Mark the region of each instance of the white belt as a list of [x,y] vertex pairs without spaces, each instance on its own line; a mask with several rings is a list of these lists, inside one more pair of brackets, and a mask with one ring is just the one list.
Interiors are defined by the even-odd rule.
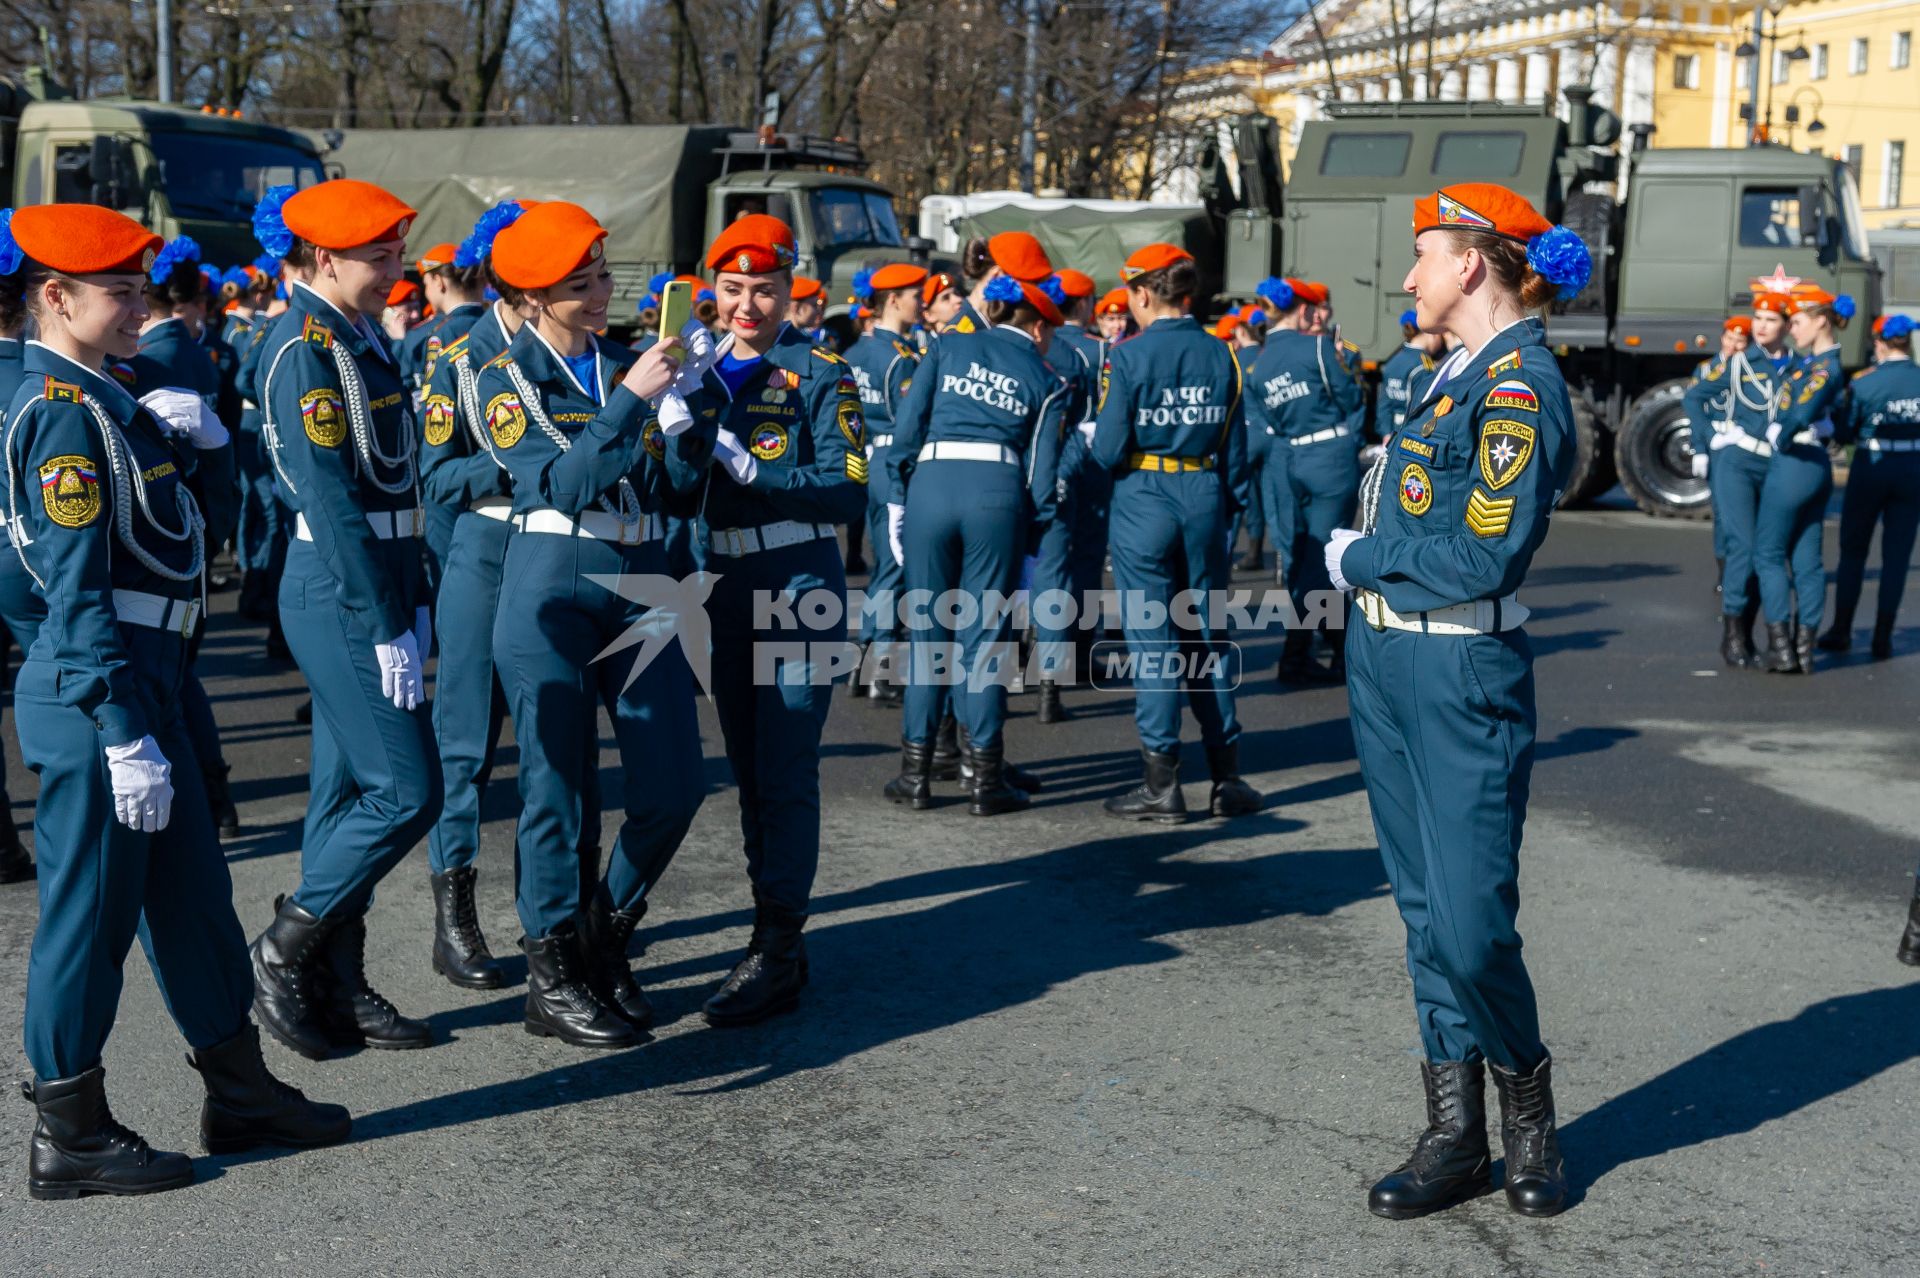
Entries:
[[1509,595],[1497,600],[1481,600],[1403,615],[1393,610],[1377,592],[1361,588],[1356,593],[1356,603],[1367,622],[1376,630],[1393,629],[1436,635],[1464,635],[1493,633],[1519,628],[1529,616],[1529,610],[1518,603],[1517,595]]
[[[424,529],[424,510],[418,507],[408,510],[367,512],[365,517],[375,537],[380,540],[422,536]],[[303,513],[297,513],[294,534],[295,539],[309,542],[314,541],[310,526]]]
[[512,518],[512,499],[504,496],[490,496],[477,499],[470,503],[467,511],[495,521],[506,522]]
[[1289,438],[1290,446],[1303,446],[1348,436],[1351,432],[1351,427],[1344,425],[1323,429],[1305,436]]
[[710,533],[710,547],[714,554],[734,558],[835,536],[833,525],[806,523],[788,520],[764,525],[757,528],[717,529]]
[[1860,442],[1862,446],[1873,452],[1901,452],[1920,451],[1920,439],[1890,439],[1870,438]]
[[983,442],[943,441],[925,444],[918,455],[917,460],[923,462],[930,460],[960,460],[994,462],[1018,466],[1020,462],[1019,455],[1012,449],[1003,445]]
[[511,521],[516,528],[524,532],[554,534],[632,545],[663,539],[664,522],[659,514],[648,514],[635,524],[624,524],[616,515],[603,511],[586,511],[576,520],[550,508],[535,510],[513,516]]
[[1739,430],[1717,433],[1712,439],[1712,447],[1716,449],[1728,445],[1736,447],[1760,457],[1770,457],[1773,449],[1765,440],[1757,438]]
[[180,600],[141,591],[116,589],[111,593],[117,619],[124,623],[173,633],[190,638],[201,613],[201,605],[198,599]]

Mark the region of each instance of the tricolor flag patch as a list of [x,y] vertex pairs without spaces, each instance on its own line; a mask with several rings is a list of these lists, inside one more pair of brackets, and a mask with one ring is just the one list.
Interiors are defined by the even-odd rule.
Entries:
[[1490,230],[1494,229],[1494,223],[1489,219],[1468,208],[1443,192],[1438,194],[1439,222],[1444,225],[1466,226]]
[[1518,380],[1509,379],[1497,383],[1489,392],[1484,402],[1487,408],[1512,409],[1538,413],[1539,403],[1537,396],[1526,383]]

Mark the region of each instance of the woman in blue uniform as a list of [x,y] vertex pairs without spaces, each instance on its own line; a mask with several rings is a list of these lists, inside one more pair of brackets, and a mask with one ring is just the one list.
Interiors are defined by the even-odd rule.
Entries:
[[[1059,272],[1065,322],[1053,331],[1046,354],[1047,362],[1071,387],[1063,424],[1063,439],[1055,482],[1054,511],[1041,527],[1029,594],[1038,688],[1037,723],[1052,724],[1072,718],[1061,697],[1062,682],[1072,682],[1081,666],[1075,648],[1079,607],[1064,607],[1075,595],[1074,563],[1082,553],[1075,543],[1086,503],[1105,504],[1111,477],[1090,462],[1089,450],[1103,356],[1099,342],[1087,333],[1095,302],[1096,282],[1083,272],[1069,269]],[[1104,544],[1095,552],[1104,558]]]
[[407,1018],[369,986],[364,966],[366,916],[375,886],[431,828],[441,805],[441,775],[422,684],[422,665],[431,645],[412,396],[375,324],[385,297],[404,266],[404,242],[414,211],[377,185],[337,178],[294,193],[278,209],[287,260],[309,273],[311,282],[293,284],[291,305],[259,357],[264,429],[282,489],[297,515],[281,585],[280,610],[288,641],[314,695],[310,789],[298,890],[278,903],[275,920],[253,945],[257,1015],[286,1046],[318,1060],[341,1045],[410,1050],[431,1045],[427,1024]]
[[1335,586],[1358,591],[1348,622],[1349,714],[1388,878],[1407,929],[1407,960],[1426,1059],[1421,1066],[1430,1124],[1408,1162],[1372,1187],[1369,1209],[1390,1219],[1425,1215],[1484,1192],[1491,1185],[1482,1070],[1490,1065],[1502,1103],[1507,1199],[1523,1215],[1551,1215],[1564,1208],[1567,1186],[1557,1135],[1548,1056],[1516,926],[1518,864],[1537,723],[1526,611],[1514,595],[1547,531],[1549,514],[1572,468],[1574,441],[1571,401],[1535,311],[1584,287],[1592,268],[1583,243],[1503,186],[1473,183],[1448,187],[1415,203],[1413,267],[1405,281],[1423,330],[1455,333],[1470,354],[1396,436],[1363,485],[1361,531],[1336,529],[1324,555]]
[[[1216,817],[1239,816],[1259,810],[1261,798],[1239,777],[1235,650],[1220,640],[1204,601],[1231,582],[1226,530],[1233,511],[1249,502],[1241,374],[1232,354],[1188,314],[1199,282],[1192,255],[1170,244],[1149,244],[1131,255],[1121,269],[1139,336],[1108,352],[1091,454],[1096,464],[1116,475],[1110,511],[1109,547],[1130,653],[1141,666],[1135,671],[1135,714],[1145,773],[1142,785],[1104,804],[1113,817],[1176,823],[1188,814],[1178,779],[1182,689],[1201,731],[1212,781],[1208,809]],[[1200,633],[1181,633],[1166,609],[1180,592],[1191,592],[1201,603]],[[1196,670],[1170,674],[1162,663],[1173,653],[1204,663]]]
[[[738,790],[747,866],[755,901],[755,921],[747,952],[703,1009],[710,1025],[747,1025],[793,1008],[808,977],[802,934],[820,848],[819,741],[831,702],[825,662],[845,641],[844,613],[829,617],[798,611],[794,625],[763,624],[755,598],[801,597],[818,590],[845,597],[845,580],[834,527],[864,517],[868,472],[859,391],[846,363],[784,323],[796,250],[790,227],[768,215],[749,215],[728,226],[708,249],[722,333],[721,356],[706,376],[706,390],[722,401],[717,418],[702,419],[676,441],[682,459],[705,472],[701,497],[709,569],[718,574],[706,607],[712,631],[713,697]],[[781,661],[769,680],[758,678],[757,647],[792,652],[794,643],[806,645],[802,659]]]
[[[606,230],[577,204],[537,203],[496,236],[491,269],[535,311],[507,348],[480,370],[475,390],[492,455],[512,474],[514,527],[501,580],[501,595],[513,601],[495,619],[494,652],[521,743],[518,902],[528,968],[525,1028],[585,1048],[630,1046],[653,1016],[626,963],[626,948],[652,888],[680,845],[703,798],[702,764],[691,671],[673,635],[674,613],[636,601],[615,586],[620,578],[664,578],[665,428],[691,424],[682,400],[677,420],[660,423],[649,403],[673,387],[683,347],[664,341],[636,359],[632,350],[601,337],[614,284],[602,251]],[[598,768],[597,713],[603,704],[612,718],[623,771],[625,816],[606,878],[581,916],[579,855],[586,776]],[[639,640],[635,660],[599,659]],[[684,489],[696,483],[692,472],[681,472]],[[703,370],[689,367],[689,388]]]
[[282,268],[278,257],[264,254],[247,267],[254,311],[244,324],[235,317],[229,319],[227,338],[236,351],[235,387],[243,407],[234,442],[241,494],[235,534],[235,561],[244,574],[239,599],[239,613],[248,620],[269,624],[268,656],[288,657],[279,628],[277,599],[279,574],[284,561],[287,533],[283,523],[283,503],[275,491],[273,468],[262,436],[257,384],[257,357],[277,316],[268,313]]
[[1380,382],[1374,410],[1374,435],[1376,442],[1388,440],[1402,425],[1410,409],[1422,402],[1437,366],[1437,358],[1444,349],[1444,339],[1441,335],[1422,333],[1417,325],[1417,312],[1409,309],[1399,317],[1404,344],[1380,365]]
[[160,240],[119,213],[89,206],[50,205],[0,213],[0,298],[31,311],[40,336],[27,347],[4,438],[14,549],[49,609],[14,688],[23,758],[41,780],[36,815],[40,911],[27,973],[25,1048],[35,1076],[27,1091],[38,1112],[29,1158],[29,1192],[35,1199],[156,1192],[189,1184],[194,1170],[185,1155],[157,1151],[113,1118],[105,1097],[102,1052],[117,1013],[125,955],[137,935],[207,1090],[200,1131],[210,1153],[268,1144],[305,1147],[342,1141],[351,1127],[344,1108],[313,1103],[268,1073],[248,1011],[253,989],[228,875],[179,709],[190,635],[202,605],[203,521],[183,482],[187,463],[167,431],[105,368],[134,352],[130,329],[144,316],[143,278]]
[[[921,809],[929,806],[934,745],[949,700],[966,735],[970,759],[970,813],[983,817],[1025,808],[1028,796],[1006,780],[1003,734],[1008,688],[1020,658],[1011,640],[1011,607],[1032,525],[1045,526],[1055,515],[1055,482],[1071,390],[1044,357],[1052,329],[1063,322],[1061,285],[1050,274],[1037,285],[1003,273],[989,282],[982,296],[984,330],[946,333],[928,352],[896,424],[889,470],[888,536],[905,567],[906,590],[932,599],[927,626],[910,635],[911,669],[903,713],[901,776],[885,787],[886,797]],[[973,618],[955,631],[940,622],[942,598],[959,595]],[[936,671],[935,644],[952,652],[950,678]]]
[[1799,355],[1776,393],[1775,421],[1766,434],[1773,449],[1754,524],[1754,571],[1759,580],[1768,644],[1763,667],[1770,673],[1814,673],[1814,643],[1825,606],[1826,579],[1821,542],[1825,509],[1834,484],[1828,447],[1847,387],[1837,334],[1854,312],[1854,301],[1803,283],[1792,291],[1788,325]]
[[1861,593],[1866,560],[1876,525],[1882,524],[1881,571],[1870,651],[1874,661],[1891,658],[1893,633],[1920,522],[1920,369],[1912,358],[1913,319],[1896,314],[1876,323],[1875,364],[1855,377],[1836,436],[1837,442],[1856,445],[1842,506],[1834,622],[1818,646],[1824,651],[1844,652],[1851,647],[1853,618]]
[[[23,654],[30,649],[46,606],[34,591],[32,578],[17,555],[0,551],[0,623],[4,623],[5,633],[0,635],[0,671],[9,664],[5,650],[7,642],[17,643]],[[24,334],[28,319],[24,299],[12,297],[0,288],[0,404],[9,404],[23,377]],[[34,876],[34,860],[21,843],[12,814],[12,804],[4,788],[4,758],[0,756],[0,885],[28,880]]]

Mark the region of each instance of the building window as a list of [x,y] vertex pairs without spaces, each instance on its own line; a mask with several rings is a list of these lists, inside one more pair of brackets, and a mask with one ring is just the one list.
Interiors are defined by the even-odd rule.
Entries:
[[1850,48],[1849,75],[1864,75],[1868,69],[1869,55],[1869,40],[1865,37],[1853,38]]
[[1904,141],[1886,141],[1883,166],[1882,205],[1888,208],[1898,208],[1902,202],[1904,158]]
[[1863,168],[1864,148],[1861,144],[1851,144],[1843,147],[1841,154],[1842,161],[1852,174],[1856,185],[1860,183]]
[[1673,88],[1695,90],[1699,88],[1700,70],[1698,55],[1684,54],[1675,56],[1673,67]]
[[1750,84],[1752,63],[1750,59],[1742,58],[1735,62],[1735,89],[1746,90]]
[[1773,54],[1772,73],[1772,83],[1777,84],[1785,83],[1788,79],[1791,62],[1785,50],[1776,49]]
[[1815,80],[1824,80],[1828,73],[1828,44],[1820,43],[1812,47],[1810,66],[1810,79]]
[[1911,63],[1911,33],[1907,31],[1894,32],[1891,49],[1891,69],[1906,69]]

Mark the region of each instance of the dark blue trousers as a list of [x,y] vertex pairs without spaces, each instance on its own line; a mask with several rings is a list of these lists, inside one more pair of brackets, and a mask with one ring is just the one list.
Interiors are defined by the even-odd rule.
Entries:
[[1767,478],[1768,460],[1731,446],[1714,451],[1709,469],[1709,483],[1714,513],[1716,536],[1724,562],[1722,572],[1722,609],[1726,615],[1739,616],[1745,611],[1755,582],[1755,532],[1762,489]]
[[1089,595],[1102,589],[1105,577],[1113,480],[1111,473],[1090,465],[1081,468],[1072,478],[1072,511],[1070,519],[1069,577],[1084,616]]
[[1754,540],[1754,570],[1759,579],[1763,614],[1769,624],[1781,624],[1796,616],[1803,627],[1817,630],[1824,612],[1826,579],[1822,557],[1822,523],[1833,484],[1830,460],[1823,444],[1807,444],[1778,447],[1770,460],[1756,518]]
[[867,555],[871,568],[866,594],[870,604],[862,612],[857,639],[862,645],[875,645],[879,652],[871,659],[890,658],[903,633],[899,610],[899,597],[904,588],[904,568],[893,556],[888,529],[887,503],[894,499],[884,473],[891,447],[875,447],[868,462]]
[[1863,446],[1856,449],[1842,503],[1839,534],[1839,564],[1836,572],[1835,623],[1850,626],[1861,594],[1866,561],[1876,525],[1881,525],[1881,567],[1876,610],[1880,617],[1896,616],[1902,599],[1920,521],[1920,452],[1875,453]]
[[[6,645],[9,640],[18,646],[23,657],[30,649],[47,612],[45,603],[35,591],[33,580],[13,547],[0,545],[0,623],[4,624],[4,634],[0,634],[0,674],[5,671],[7,663]],[[16,830],[12,815],[10,796],[6,793],[4,751],[0,749],[0,834],[13,835]]]
[[1264,430],[1248,434],[1250,483],[1253,498],[1246,509],[1236,514],[1230,540],[1230,548],[1244,534],[1249,549],[1258,543],[1266,534],[1266,505],[1263,489],[1267,457]]
[[1072,561],[1073,500],[1071,496],[1057,508],[1056,516],[1042,531],[1029,591],[1029,612],[1036,649],[1036,667],[1042,680],[1065,683],[1071,680],[1073,657],[1073,629],[1079,617],[1070,605],[1074,592]]
[[269,571],[283,564],[284,543],[289,533],[283,507],[275,492],[275,476],[260,431],[258,410],[247,410],[234,440],[240,487],[239,521],[236,536],[236,557],[243,572]]
[[178,636],[123,626],[122,633],[141,680],[144,706],[156,741],[170,764],[174,797],[170,822],[163,831],[143,835],[115,819],[109,773],[99,731],[85,710],[62,703],[60,672],[50,664],[28,660],[14,688],[17,723],[25,763],[41,780],[34,825],[40,911],[28,965],[24,1037],[27,1057],[39,1079],[68,1078],[98,1065],[116,1016],[126,954],[138,935],[171,1016],[192,1048],[210,1047],[237,1035],[247,1022],[253,991],[245,939],[232,906],[232,886],[207,804],[199,767],[179,717],[178,691],[186,673],[186,647]]
[[1334,529],[1353,526],[1357,506],[1358,472],[1357,457],[1350,436],[1295,447],[1288,444],[1287,479],[1291,509],[1290,555],[1285,575],[1297,617],[1305,615],[1307,594],[1318,591],[1331,591],[1332,585],[1325,563],[1324,549]]
[[1530,646],[1523,631],[1471,636],[1436,636],[1370,627],[1356,607],[1348,615],[1346,653],[1352,730],[1384,865],[1407,932],[1407,959],[1423,1046],[1430,1061],[1489,1061],[1526,1072],[1545,1058],[1536,1002],[1516,926],[1518,857],[1526,812],[1537,722]]
[[1260,486],[1255,489],[1256,499],[1264,506],[1264,519],[1269,538],[1275,549],[1276,568],[1283,581],[1293,560],[1296,531],[1295,503],[1289,477],[1290,454],[1295,451],[1282,435],[1263,435],[1256,438],[1264,441],[1263,460],[1260,472]]
[[507,697],[495,670],[493,647],[495,622],[512,523],[468,512],[460,515],[448,544],[436,610],[434,631],[439,655],[433,690],[432,722],[443,773],[444,799],[441,814],[428,837],[430,871],[436,875],[474,863],[479,845],[481,801],[507,711]]

